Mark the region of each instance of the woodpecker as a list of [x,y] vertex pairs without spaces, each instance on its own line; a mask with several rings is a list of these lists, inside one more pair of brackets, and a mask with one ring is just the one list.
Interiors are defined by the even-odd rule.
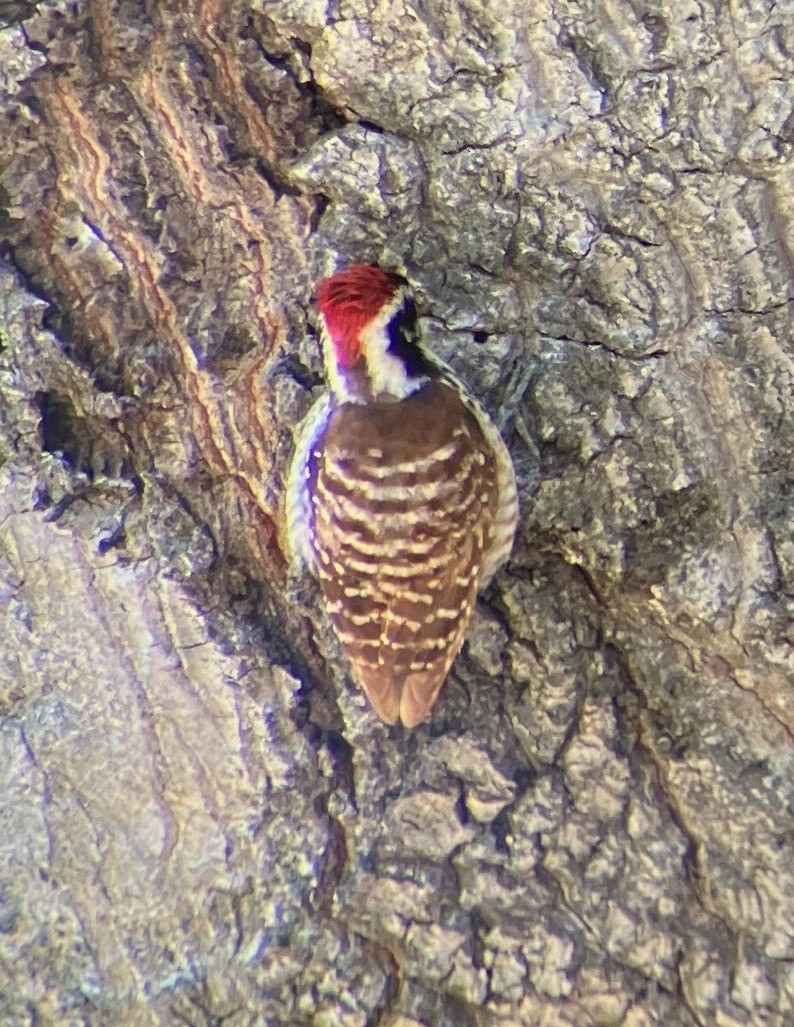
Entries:
[[424,348],[417,311],[405,278],[374,265],[355,265],[321,281],[317,289],[328,391],[318,399],[301,425],[287,483],[286,512],[288,542],[292,558],[318,577],[327,611],[358,683],[383,721],[414,727],[429,714],[462,643],[477,594],[510,555],[518,514],[515,476],[509,453],[494,423],[448,367]]

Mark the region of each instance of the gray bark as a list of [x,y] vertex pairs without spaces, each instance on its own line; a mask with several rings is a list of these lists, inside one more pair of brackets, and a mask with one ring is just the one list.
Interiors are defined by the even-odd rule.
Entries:
[[[249,1025],[783,1025],[794,1017],[794,862],[792,855],[794,564],[791,267],[792,10],[768,0],[539,0],[413,0],[128,2],[50,0],[0,5],[0,167],[4,213],[0,295],[0,1015],[2,1024]],[[295,428],[321,378],[310,291],[316,277],[352,260],[375,260],[408,274],[419,294],[429,339],[501,421],[519,473],[523,520],[512,560],[481,600],[469,638],[430,721],[412,733],[382,726],[349,680],[312,584],[286,575],[279,503]]]

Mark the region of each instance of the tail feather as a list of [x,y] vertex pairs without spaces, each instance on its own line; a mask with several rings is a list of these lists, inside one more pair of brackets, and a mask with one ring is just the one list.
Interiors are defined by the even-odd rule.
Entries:
[[400,702],[400,714],[403,724],[408,728],[413,728],[426,719],[435,703],[439,692],[446,678],[448,668],[444,667],[442,672],[431,675],[425,674],[410,674],[406,679],[403,686]]
[[399,719],[408,728],[413,728],[426,719],[434,705],[449,670],[449,663],[445,661],[436,665],[431,671],[407,673],[396,679],[387,667],[361,669],[354,667],[354,678],[366,694],[379,717],[388,724],[395,724]]
[[385,667],[363,668],[353,665],[353,676],[357,683],[364,691],[379,717],[386,723],[392,725],[396,723],[400,716],[401,690],[401,683],[392,679]]

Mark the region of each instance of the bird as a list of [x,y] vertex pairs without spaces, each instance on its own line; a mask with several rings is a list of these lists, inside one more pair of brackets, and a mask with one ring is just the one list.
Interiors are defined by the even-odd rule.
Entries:
[[510,556],[518,518],[516,479],[510,455],[498,429],[475,397],[425,345],[416,303],[405,277],[374,264],[355,264],[320,281],[316,293],[327,387],[301,423],[287,479],[285,510],[289,558],[299,573],[304,566],[318,579],[326,610],[348,661],[352,675],[383,722],[413,728],[429,715],[464,640],[477,595]]

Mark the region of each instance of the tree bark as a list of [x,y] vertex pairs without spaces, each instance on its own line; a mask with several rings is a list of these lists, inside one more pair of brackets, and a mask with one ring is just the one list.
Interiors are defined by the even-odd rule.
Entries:
[[[791,309],[791,12],[773,2],[438,0],[200,0],[153,3],[50,0],[0,5],[0,205],[0,625],[0,1020],[3,1024],[246,1025],[784,1025],[794,1016],[794,862],[791,843],[794,757],[794,438]],[[523,515],[513,558],[481,600],[466,644],[430,721],[413,732],[382,726],[350,681],[312,583],[287,573],[280,501],[295,428],[322,379],[311,292],[317,277],[360,259],[405,272],[420,296],[428,339],[499,419],[519,472]]]

